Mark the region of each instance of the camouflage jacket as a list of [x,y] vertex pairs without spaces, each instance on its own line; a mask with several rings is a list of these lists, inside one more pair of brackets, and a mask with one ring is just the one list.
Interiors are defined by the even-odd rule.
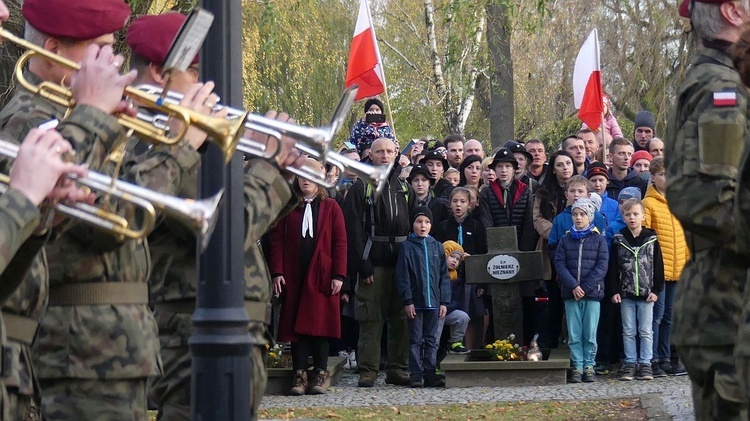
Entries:
[[734,214],[735,189],[740,159],[748,141],[747,126],[750,121],[750,106],[746,92],[727,52],[729,42],[713,41],[698,51],[678,93],[678,99],[670,120],[665,140],[666,172],[666,195],[670,210],[678,219],[686,232],[693,255],[680,280],[681,290],[674,302],[672,336],[674,345],[694,346],[734,344],[743,303],[742,293],[747,263],[737,258]]
[[[87,305],[50,307],[42,319],[35,342],[37,375],[41,378],[79,377],[84,378],[132,378],[152,376],[161,372],[155,322],[147,304],[130,305]],[[49,268],[49,287],[53,292],[56,286],[79,283],[126,282],[145,283],[148,277],[150,258],[146,244],[138,241],[120,241],[87,225],[71,223],[45,247]],[[118,139],[122,139],[124,132],[115,118],[93,107],[76,106],[65,119],[65,109],[33,95],[21,87],[0,115],[0,125],[11,138],[22,139],[30,129],[53,118],[61,120],[58,130],[74,147],[77,162],[88,164],[90,168],[111,175],[112,165],[105,162],[106,155]],[[34,272],[45,273],[41,270],[31,272],[12,299],[3,306],[3,310],[33,318],[41,318],[46,301],[46,280]],[[39,81],[37,77],[27,72],[30,80]]]
[[[245,295],[246,300],[266,303],[270,302],[270,278],[263,253],[258,245],[259,239],[284,212],[291,208],[286,206],[293,197],[288,183],[274,166],[262,160],[252,160],[245,168],[244,183],[245,217],[247,229],[245,238],[244,257],[245,264],[244,275],[247,287]],[[191,235],[186,237],[186,230],[175,223],[169,224],[170,218],[166,219],[149,237],[154,267],[150,281],[151,301],[156,304],[173,301],[195,301],[197,286],[195,238]],[[161,315],[157,307],[156,315],[162,335],[162,346],[186,346],[192,330],[192,323],[190,314],[182,314],[175,318],[173,314]],[[267,343],[265,328],[262,323],[251,322],[251,332],[254,343],[261,344]],[[191,179],[188,185],[183,184],[179,194],[184,197],[195,197],[197,181]]]
[[40,216],[38,208],[31,203],[23,194],[14,189],[10,189],[0,197],[0,237],[3,239],[0,243],[0,273],[3,273],[10,264],[13,257],[23,244],[31,235],[38,224]]
[[[732,63],[731,57],[722,49],[712,48],[702,48],[698,53],[680,89],[677,103],[670,120],[665,143],[665,154],[667,158],[666,181],[666,194],[671,212],[679,219],[685,231],[702,237],[715,244],[735,248],[735,229],[733,209],[739,162],[748,140],[746,135],[750,114],[748,96]],[[729,96],[730,100],[722,100],[723,96]]]

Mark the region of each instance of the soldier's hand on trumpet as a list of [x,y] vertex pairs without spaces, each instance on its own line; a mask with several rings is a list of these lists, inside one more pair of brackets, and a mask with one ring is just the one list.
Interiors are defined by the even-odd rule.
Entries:
[[131,84],[137,76],[135,69],[121,76],[120,72],[124,59],[121,55],[115,55],[110,45],[100,46],[92,43],[87,49],[80,66],[80,70],[74,72],[71,78],[71,92],[77,104],[89,105],[100,109],[108,114],[122,112],[135,116],[135,111],[128,103],[122,99],[125,87]]
[[[207,115],[211,115],[222,118],[226,118],[228,110],[222,109],[214,112],[214,108],[217,104],[220,98],[213,91],[215,86],[214,82],[210,81],[205,83],[197,83],[190,87],[185,93],[179,104],[181,106],[188,109],[200,112]],[[194,148],[197,149],[203,145],[207,137],[205,132],[191,125],[184,136],[184,140]],[[178,133],[181,129],[182,121],[172,118],[168,125]]]
[[9,186],[21,192],[33,203],[38,206],[46,199],[53,201],[65,201],[74,202],[90,200],[90,195],[75,185],[72,180],[67,179],[66,175],[72,173],[84,178],[88,172],[86,168],[64,161],[63,156],[72,151],[71,145],[57,132],[53,130],[47,131],[32,129],[20,147],[18,155],[11,170]]
[[[271,136],[261,133],[248,130],[244,136],[265,145],[268,149],[270,153],[274,154],[274,159],[281,170],[291,167],[300,168],[304,165],[305,157],[300,154],[296,147],[296,140],[287,136],[282,136],[280,141]],[[293,123],[295,122],[287,113],[279,113],[273,109],[265,113],[265,117],[285,122]]]

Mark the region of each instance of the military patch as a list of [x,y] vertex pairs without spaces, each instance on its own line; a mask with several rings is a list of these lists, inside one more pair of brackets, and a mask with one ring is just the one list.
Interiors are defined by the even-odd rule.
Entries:
[[737,92],[713,92],[713,105],[716,107],[732,107],[737,105]]

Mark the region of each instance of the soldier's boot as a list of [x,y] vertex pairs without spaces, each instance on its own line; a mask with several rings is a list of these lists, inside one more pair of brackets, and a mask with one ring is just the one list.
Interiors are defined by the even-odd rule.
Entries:
[[309,394],[318,395],[325,394],[327,390],[327,386],[328,372],[325,370],[318,369],[315,377],[312,382],[310,387]]
[[295,378],[293,387],[290,390],[290,395],[295,395],[297,396],[304,395],[308,387],[308,379],[306,370],[297,370],[295,373]]

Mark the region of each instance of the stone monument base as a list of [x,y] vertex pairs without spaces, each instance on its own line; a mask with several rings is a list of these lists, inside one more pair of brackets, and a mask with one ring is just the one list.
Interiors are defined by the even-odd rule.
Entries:
[[542,349],[544,361],[499,361],[493,360],[489,350],[482,349],[480,350],[472,350],[470,354],[462,355],[449,355],[440,363],[440,368],[446,377],[446,387],[506,387],[529,386],[561,385],[566,383],[567,371],[570,367],[569,353],[567,349]]

